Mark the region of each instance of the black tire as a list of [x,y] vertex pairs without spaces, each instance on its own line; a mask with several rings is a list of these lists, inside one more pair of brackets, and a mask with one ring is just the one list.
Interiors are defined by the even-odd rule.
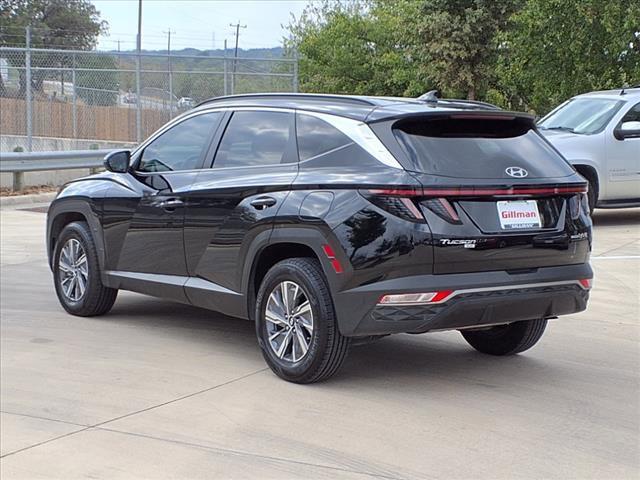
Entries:
[[[266,362],[273,372],[281,378],[288,381],[301,384],[315,383],[327,379],[337,372],[346,357],[350,343],[350,339],[341,335],[338,329],[334,307],[328,285],[318,261],[310,258],[292,258],[280,262],[270,269],[264,278],[258,292],[256,303],[256,332],[259,344]],[[268,322],[265,313],[270,296],[282,282],[293,282],[301,287],[302,293],[308,298],[313,316],[313,333],[309,340],[308,352],[297,362],[279,358],[269,342]]]
[[543,335],[547,323],[547,319],[536,319],[538,320],[521,321],[480,330],[469,330],[461,332],[466,341],[474,348],[483,353],[500,356],[507,355],[513,355],[527,350],[535,345]]
[[[64,227],[57,240],[53,257],[53,274],[56,293],[61,304],[66,311],[76,316],[95,316],[107,313],[112,307],[116,299],[118,290],[106,287],[102,284],[97,252],[89,227],[85,222],[73,222]],[[63,248],[72,239],[77,240],[85,252],[88,271],[85,290],[82,296],[76,300],[69,298],[63,291],[62,283],[63,273],[60,266],[60,258]]]

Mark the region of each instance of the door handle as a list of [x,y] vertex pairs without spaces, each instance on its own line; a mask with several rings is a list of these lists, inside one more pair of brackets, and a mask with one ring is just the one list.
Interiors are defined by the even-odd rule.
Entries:
[[275,198],[269,197],[260,197],[256,199],[250,202],[250,203],[255,209],[259,210],[263,210],[270,207],[274,206],[277,202]]
[[175,210],[176,208],[184,205],[183,201],[177,198],[171,198],[160,203],[160,206],[165,210],[171,212]]

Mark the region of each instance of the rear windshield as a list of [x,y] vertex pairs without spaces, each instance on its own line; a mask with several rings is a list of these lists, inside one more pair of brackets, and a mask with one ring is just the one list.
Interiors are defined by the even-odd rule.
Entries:
[[462,178],[507,178],[506,169],[513,166],[526,169],[528,178],[560,177],[572,174],[573,170],[564,160],[539,134],[528,119],[509,117],[502,119],[484,117],[482,118],[468,118],[412,119],[396,123],[393,130],[395,136],[413,163],[415,170],[435,175]]

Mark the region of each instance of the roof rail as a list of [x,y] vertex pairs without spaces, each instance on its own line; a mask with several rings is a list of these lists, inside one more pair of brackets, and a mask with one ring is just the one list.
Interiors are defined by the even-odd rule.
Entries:
[[197,105],[198,106],[218,102],[252,99],[257,100],[265,100],[276,99],[298,101],[302,100],[315,101],[330,100],[336,103],[352,104],[376,107],[377,103],[362,97],[357,97],[345,95],[318,94],[304,93],[255,93],[253,94],[239,94],[215,97],[205,100]]

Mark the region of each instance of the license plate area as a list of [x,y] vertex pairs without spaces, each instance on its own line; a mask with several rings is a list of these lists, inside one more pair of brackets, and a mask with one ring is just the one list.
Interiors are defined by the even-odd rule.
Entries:
[[538,204],[536,200],[505,200],[496,202],[497,211],[499,223],[502,230],[513,231],[531,229],[541,229],[542,223],[540,213],[538,209]]

